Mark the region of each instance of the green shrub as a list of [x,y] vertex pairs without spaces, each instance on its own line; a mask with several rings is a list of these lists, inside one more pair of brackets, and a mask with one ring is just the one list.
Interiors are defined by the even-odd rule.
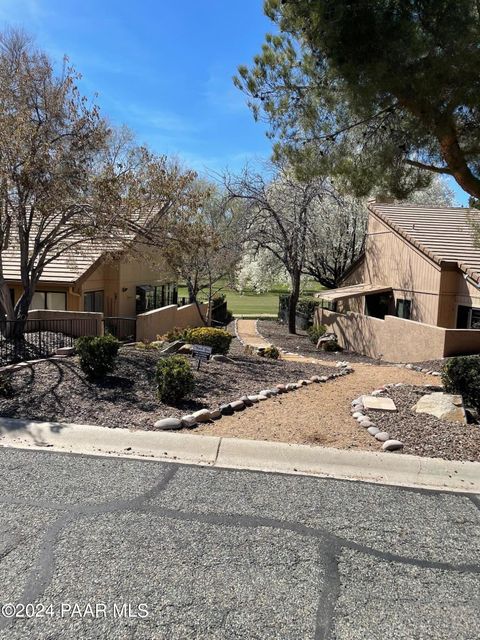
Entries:
[[176,404],[186,396],[192,392],[194,388],[194,376],[189,362],[186,357],[178,355],[173,355],[160,359],[157,364],[156,373],[157,386],[159,398],[164,402],[171,404]]
[[[299,298],[297,305],[296,312],[297,316],[303,319],[302,324],[306,327],[313,324],[315,311],[317,307],[321,304],[321,300],[312,296],[304,296]],[[279,310],[278,319],[283,322],[286,322],[288,318],[288,313],[290,294],[286,293],[287,294],[280,294],[279,299]]]
[[277,347],[273,345],[269,346],[264,349],[259,350],[258,353],[261,357],[263,357],[276,360],[280,357],[280,353]]
[[14,396],[14,391],[13,386],[11,380],[11,375],[7,373],[2,373],[0,376],[0,396],[6,398]]
[[208,327],[201,327],[188,330],[185,335],[185,340],[192,344],[211,346],[213,353],[224,354],[224,355],[228,353],[233,336],[227,331],[223,329],[219,329]]
[[465,405],[480,410],[480,356],[462,356],[448,359],[442,370],[442,379],[446,392],[462,395]]
[[175,327],[163,336],[157,336],[157,340],[160,341],[174,342],[180,340],[186,340],[186,335],[190,329],[183,329]]
[[308,336],[312,343],[317,344],[318,341],[320,337],[321,337],[325,334],[327,329],[325,325],[314,325],[316,326],[308,327],[307,332]]
[[332,339],[323,343],[322,346],[323,350],[327,352],[334,352],[343,351],[343,348],[339,345],[337,341]]
[[86,336],[78,338],[75,342],[75,347],[80,359],[80,367],[89,379],[99,379],[103,378],[114,370],[120,342],[113,336],[109,334],[108,335],[95,337],[93,336]]

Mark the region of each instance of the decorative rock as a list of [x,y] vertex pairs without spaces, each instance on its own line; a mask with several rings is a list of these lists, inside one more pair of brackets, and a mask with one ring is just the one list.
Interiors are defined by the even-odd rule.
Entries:
[[243,401],[242,400],[238,400],[231,403],[230,404],[231,408],[235,411],[241,411],[245,409],[245,405]]
[[365,409],[370,410],[393,411],[397,410],[395,405],[392,399],[387,397],[383,397],[375,396],[370,395],[370,396],[363,396],[363,402]]
[[186,343],[182,340],[178,340],[173,342],[166,345],[159,353],[161,356],[173,354],[178,352],[181,347]]
[[380,433],[380,429],[378,427],[374,426],[370,426],[367,430],[370,435],[375,436],[379,433]]
[[222,415],[233,415],[234,411],[234,410],[230,404],[223,404],[225,405],[221,405],[219,409],[220,409]]
[[393,451],[402,449],[404,446],[402,442],[397,440],[387,440],[382,446],[382,450],[387,451]]
[[286,390],[288,391],[292,391],[296,389],[297,387],[295,383],[288,383],[286,386]]
[[184,427],[193,427],[197,425],[197,420],[192,416],[194,415],[185,415],[187,416],[183,416],[181,420],[183,428]]
[[320,382],[324,383],[324,382],[328,381],[328,376],[320,376],[319,381]]
[[280,391],[276,388],[271,388],[273,389],[269,389],[270,394],[274,396],[275,396],[279,395]]
[[307,385],[313,384],[313,381],[309,379],[307,380],[306,380],[303,382]]
[[253,405],[253,402],[248,398],[249,397],[245,395],[241,397],[240,400],[241,401],[244,403],[246,407],[248,407]]
[[410,369],[410,370],[414,369],[414,366],[411,364],[406,364],[405,367],[406,369]]
[[192,353],[192,345],[190,344],[183,344],[177,352],[179,354],[183,354],[188,355]]
[[181,429],[183,425],[181,419],[170,417],[171,418],[166,418],[156,421],[154,425],[155,429],[164,430],[172,430]]
[[257,395],[251,395],[247,396],[248,400],[253,403],[258,403],[259,401],[259,399]]
[[262,395],[268,397],[266,398],[271,397],[272,393],[271,390],[267,389],[259,391],[258,395]]
[[458,422],[463,424],[467,423],[462,396],[458,395],[447,394],[442,392],[436,392],[422,396],[412,408],[417,413],[425,413],[436,417],[442,420],[452,422]]
[[371,393],[371,396],[377,397],[381,395],[383,392],[383,390],[379,389],[377,389]]
[[268,396],[267,396],[263,394],[258,394],[257,397],[258,401],[263,401],[268,399]]
[[442,374],[440,372],[434,371],[431,375],[436,377],[440,377]]
[[374,424],[371,420],[368,419],[368,418],[359,422],[360,426],[364,427],[365,428],[369,428],[375,425]]
[[320,377],[317,375],[315,375],[310,378],[310,380],[311,382],[316,383],[320,382]]
[[365,420],[369,418],[363,414],[360,414],[360,416],[356,418],[356,419],[359,424]]
[[211,420],[217,420],[221,418],[222,414],[219,408],[214,410],[213,409],[210,413]]
[[56,355],[70,356],[74,354],[75,350],[76,349],[72,346],[73,347],[60,347],[56,349]]
[[356,419],[360,417],[364,417],[362,413],[359,411],[355,411],[352,415],[353,418]]
[[302,386],[307,385],[307,381],[305,380],[298,380],[297,385],[298,385]]
[[225,363],[229,364],[233,364],[236,362],[231,358],[222,354],[213,354],[210,359],[211,361]]
[[206,422],[210,421],[211,417],[211,414],[209,410],[205,409],[201,409],[193,413],[192,416],[197,422]]
[[378,441],[385,442],[391,439],[388,433],[386,432],[381,432],[381,431],[375,435],[375,437]]
[[286,393],[287,391],[286,385],[282,384],[279,384],[275,387],[278,389],[279,393]]

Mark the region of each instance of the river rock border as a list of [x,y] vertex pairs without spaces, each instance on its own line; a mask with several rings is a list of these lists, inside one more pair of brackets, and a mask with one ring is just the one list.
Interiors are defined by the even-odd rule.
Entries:
[[369,434],[382,444],[382,451],[395,451],[399,452],[403,449],[404,445],[401,441],[390,438],[388,433],[378,428],[375,423],[366,412],[363,402],[363,398],[368,395],[375,396],[381,396],[387,392],[389,388],[405,386],[404,383],[391,383],[378,388],[369,394],[365,394],[353,400],[351,404],[351,408],[352,418],[362,427],[366,429]]
[[352,373],[354,370],[349,364],[344,362],[337,372],[322,376],[314,375],[307,379],[301,379],[294,383],[280,383],[271,388],[261,390],[257,393],[243,396],[238,399],[222,405],[215,409],[202,409],[191,414],[185,415],[180,418],[172,417],[163,418],[155,422],[154,427],[159,430],[176,430],[184,428],[193,428],[202,423],[215,421],[223,417],[232,415],[236,412],[242,411],[260,402],[265,401],[272,397],[295,391],[305,386],[317,383],[323,383]]
[[402,368],[407,368],[405,369],[416,371],[424,374],[429,375],[436,377],[441,377],[442,373],[441,372],[426,368],[413,364],[401,364],[403,365],[398,365]]

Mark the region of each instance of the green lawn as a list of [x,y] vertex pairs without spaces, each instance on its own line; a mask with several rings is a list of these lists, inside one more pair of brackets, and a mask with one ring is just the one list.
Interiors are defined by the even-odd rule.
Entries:
[[[280,285],[266,293],[260,294],[250,291],[241,294],[234,290],[227,288],[222,289],[221,293],[226,294],[228,309],[235,315],[257,315],[267,314],[276,315],[278,311],[278,301],[279,295],[289,290],[284,286]],[[312,281],[303,292],[303,295],[310,295],[323,289],[324,287],[318,283]],[[184,297],[188,297],[188,293],[185,287],[179,286],[178,292],[179,298]]]

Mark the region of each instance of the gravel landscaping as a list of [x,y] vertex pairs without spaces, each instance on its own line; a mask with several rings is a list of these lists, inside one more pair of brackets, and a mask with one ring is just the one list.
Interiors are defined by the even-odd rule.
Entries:
[[161,403],[156,396],[155,369],[159,354],[154,351],[125,348],[120,351],[116,372],[101,383],[89,382],[79,367],[77,358],[41,362],[11,374],[15,394],[8,398],[0,398],[0,413],[1,417],[24,418],[90,424],[112,427],[131,427],[141,429],[152,429],[155,422],[160,418],[171,416],[179,417],[203,408],[215,408],[224,403],[237,399],[245,394],[257,393],[261,389],[280,383],[295,382],[301,378],[332,373],[333,368],[312,364],[269,360],[244,355],[242,346],[234,339],[230,354],[235,362],[231,364],[212,362],[202,364],[200,371],[195,371],[196,386],[193,396],[176,407],[172,407]]
[[400,440],[404,445],[403,451],[408,454],[456,460],[480,461],[480,424],[464,424],[443,421],[431,415],[415,413],[412,408],[422,396],[429,392],[424,386],[418,386],[406,385],[389,389],[384,395],[392,398],[397,408],[397,412],[376,411],[369,412],[369,417],[382,432],[387,432],[392,439]]
[[259,320],[257,325],[258,331],[264,338],[279,347],[289,352],[307,356],[314,356],[325,361],[330,361],[334,362],[346,360],[352,363],[373,363],[378,361],[368,357],[352,352],[344,351],[336,353],[320,351],[316,347],[310,340],[306,332],[301,330],[297,330],[297,334],[293,335],[288,333],[288,326],[275,321]]

